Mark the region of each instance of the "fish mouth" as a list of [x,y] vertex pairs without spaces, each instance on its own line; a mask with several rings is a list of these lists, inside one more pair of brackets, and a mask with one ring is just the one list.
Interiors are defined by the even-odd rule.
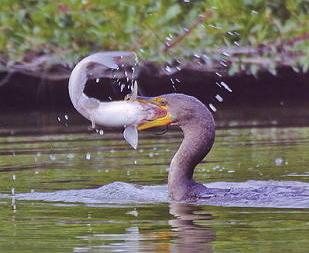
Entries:
[[151,117],[151,119],[145,121],[139,124],[137,127],[138,130],[143,130],[152,128],[156,127],[165,126],[170,124],[173,123],[173,119],[171,115],[168,111],[168,106],[165,104],[163,104],[160,97],[154,97],[156,98],[150,97],[137,97],[136,100],[142,104],[147,105],[145,106],[150,106],[152,111],[153,117]]

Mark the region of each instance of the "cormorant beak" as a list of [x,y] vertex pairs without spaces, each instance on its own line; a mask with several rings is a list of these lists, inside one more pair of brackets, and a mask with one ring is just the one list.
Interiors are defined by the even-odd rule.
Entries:
[[173,121],[171,114],[168,111],[168,107],[164,102],[163,104],[164,99],[159,97],[154,97],[156,98],[150,97],[137,97],[137,101],[141,103],[148,104],[154,106],[154,112],[155,116],[153,120],[151,120],[144,122],[139,125],[138,126],[138,130],[143,130],[156,127],[165,126],[171,124]]

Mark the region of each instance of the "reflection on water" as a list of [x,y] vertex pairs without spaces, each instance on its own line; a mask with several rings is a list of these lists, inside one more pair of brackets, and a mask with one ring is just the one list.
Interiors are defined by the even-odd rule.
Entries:
[[197,224],[196,222],[201,221],[206,222],[212,218],[211,214],[198,213],[202,209],[197,206],[180,203],[170,203],[170,213],[176,218],[169,220],[169,225],[171,225],[171,229],[176,235],[172,249],[170,252],[203,252],[208,253],[213,252],[211,243],[215,238],[215,234],[212,228],[205,226]]
[[211,228],[204,225],[195,224],[195,222],[200,221],[208,222],[207,220],[211,219],[211,215],[203,213],[196,213],[203,210],[199,207],[186,204],[176,203],[170,203],[168,212],[171,214],[171,218],[160,224],[170,229],[166,231],[142,229],[135,225],[128,227],[123,234],[96,234],[89,236],[81,236],[80,238],[84,240],[91,240],[98,239],[102,241],[106,241],[110,243],[89,247],[79,248],[75,248],[73,252],[158,252],[171,252],[175,253],[198,252],[203,252],[208,253],[213,252],[211,243],[215,238],[214,232]]
[[[259,208],[219,207],[204,205],[200,206],[176,203],[128,204],[102,204],[52,203],[16,199],[16,210],[12,210],[11,199],[0,199],[0,247],[2,252],[155,252],[306,252],[309,247],[309,209]],[[32,127],[29,114],[15,120],[12,115],[4,117],[6,123],[1,122],[0,153],[0,194],[10,194],[13,188],[16,194],[35,192],[54,192],[58,190],[91,189],[117,181],[141,185],[166,185],[167,169],[170,160],[181,140],[181,135],[176,131],[170,131],[161,137],[149,132],[141,136],[139,150],[133,150],[125,143],[120,132],[108,132],[102,136],[87,131],[87,125],[80,124],[80,120],[69,113],[68,127],[57,122],[57,115],[44,115],[44,121],[37,121]],[[224,127],[217,131],[216,143],[208,158],[199,165],[195,175],[197,180],[204,183],[227,182],[243,182],[249,180],[259,180],[294,181],[309,183],[308,155],[309,149],[309,128],[301,124],[291,127],[280,127],[273,124],[263,124],[263,128],[255,127],[264,121],[257,121],[252,114],[253,122],[242,121],[240,116],[233,128],[226,127],[228,124],[221,120],[219,114],[217,124]],[[297,112],[295,122],[300,118]]]

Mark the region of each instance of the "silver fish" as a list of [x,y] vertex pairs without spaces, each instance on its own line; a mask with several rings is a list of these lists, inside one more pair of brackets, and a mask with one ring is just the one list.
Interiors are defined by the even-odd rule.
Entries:
[[101,52],[93,54],[83,59],[76,65],[71,74],[69,81],[69,96],[76,110],[86,118],[91,121],[93,129],[96,124],[108,127],[125,127],[123,134],[126,141],[136,150],[138,143],[138,133],[137,128],[139,124],[154,119],[160,112],[158,113],[159,108],[154,105],[140,102],[137,98],[137,83],[134,82],[132,93],[127,100],[122,101],[102,102],[95,98],[88,97],[84,92],[85,85],[88,79],[90,64],[97,64],[106,69],[119,69],[119,61],[130,60],[137,57],[134,52]]

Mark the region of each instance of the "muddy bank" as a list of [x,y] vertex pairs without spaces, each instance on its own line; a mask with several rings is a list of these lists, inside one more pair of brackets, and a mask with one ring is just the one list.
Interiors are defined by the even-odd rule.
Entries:
[[[198,98],[208,105],[211,104],[219,108],[223,108],[232,105],[284,105],[292,103],[301,103],[309,100],[309,72],[305,73],[297,72],[290,67],[284,66],[277,69],[276,73],[271,73],[265,70],[253,75],[243,72],[230,77],[224,68],[211,69],[204,65],[200,64],[188,64],[181,68],[166,68],[166,66],[159,66],[152,63],[145,63],[138,69],[137,80],[139,85],[140,93],[146,96],[155,96],[165,93],[178,92],[192,95]],[[0,76],[1,83],[0,88],[0,105],[3,110],[8,109],[24,109],[28,108],[32,109],[41,108],[49,109],[58,108],[68,109],[72,108],[67,91],[68,79],[71,69],[62,67],[62,68],[57,67],[52,78],[43,78],[41,73],[33,74],[36,72],[15,71],[9,74],[2,72]],[[128,83],[123,75],[118,76],[118,80],[110,79],[108,74],[107,77],[96,83],[95,79],[88,82],[85,91],[88,95],[97,97],[103,100],[113,99],[123,99],[126,94],[129,93]],[[125,84],[121,92],[120,84]]]

